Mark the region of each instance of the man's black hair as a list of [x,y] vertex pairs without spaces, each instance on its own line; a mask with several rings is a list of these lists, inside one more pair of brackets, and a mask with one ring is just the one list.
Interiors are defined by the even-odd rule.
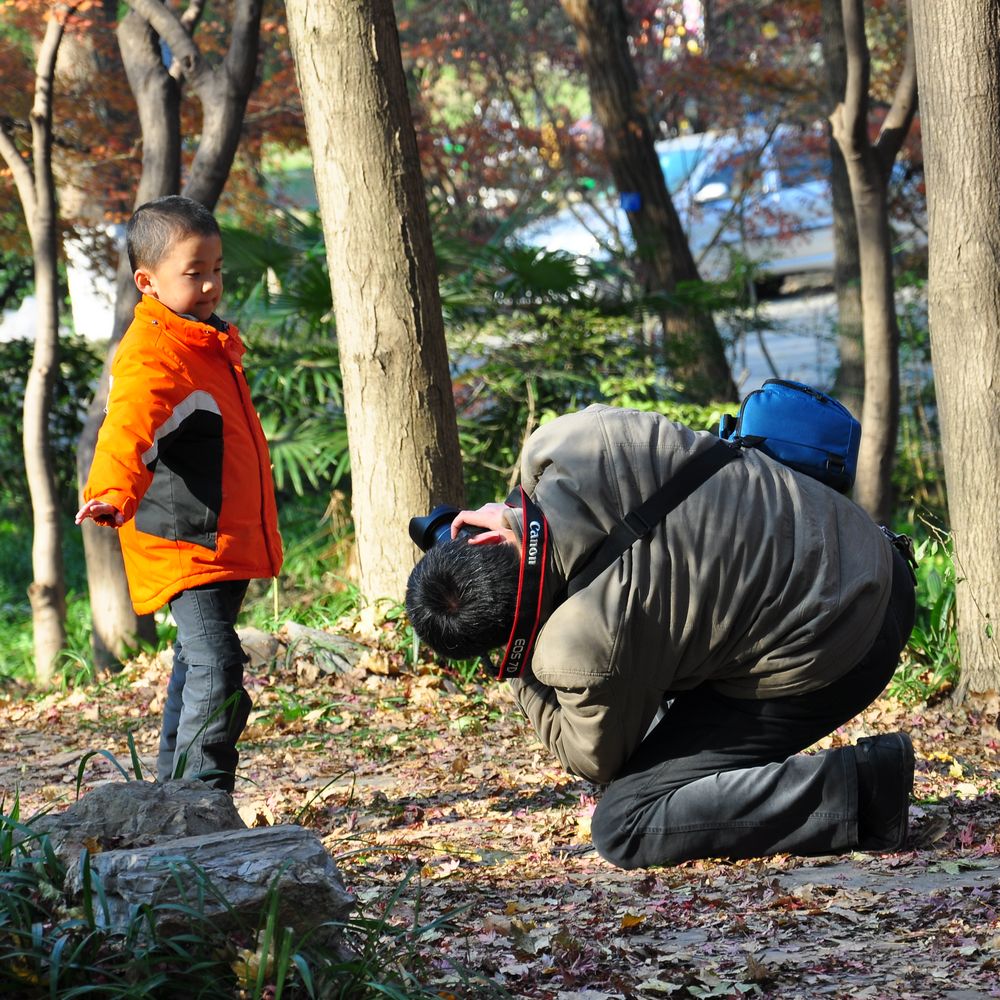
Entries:
[[410,622],[420,639],[440,655],[449,659],[470,659],[507,644],[512,628],[516,606],[520,559],[518,548],[509,544],[471,545],[461,538],[433,546],[410,574],[406,594],[406,606]]
[[214,215],[199,202],[180,196],[170,195],[145,203],[136,210],[126,227],[126,244],[131,268],[134,274],[138,268],[155,268],[168,253],[172,245],[177,241],[192,236],[220,236],[220,230]]

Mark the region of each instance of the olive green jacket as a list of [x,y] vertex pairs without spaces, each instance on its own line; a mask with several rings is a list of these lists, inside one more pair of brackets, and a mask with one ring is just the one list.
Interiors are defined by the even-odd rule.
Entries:
[[[734,697],[763,698],[796,694],[824,687],[853,668],[873,643],[887,609],[891,579],[891,547],[881,531],[859,507],[830,488],[749,448],[718,472],[590,584],[567,599],[563,589],[616,522],[670,479],[692,456],[712,446],[717,438],[685,428],[657,414],[594,405],[544,425],[527,440],[521,462],[521,483],[549,522],[550,542],[541,625],[529,670],[510,687],[541,739],[570,772],[599,783],[615,778],[641,741],[665,696],[707,682]],[[520,535],[520,511],[512,508],[506,518]]]

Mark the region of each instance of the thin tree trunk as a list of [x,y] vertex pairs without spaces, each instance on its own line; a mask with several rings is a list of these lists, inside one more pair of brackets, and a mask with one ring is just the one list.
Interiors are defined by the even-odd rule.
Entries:
[[900,398],[898,362],[899,332],[895,306],[891,238],[888,218],[887,187],[891,167],[912,121],[916,106],[916,79],[912,32],[908,32],[906,58],[893,102],[876,144],[869,143],[867,128],[870,58],[865,36],[862,0],[841,0],[848,73],[844,99],[831,115],[832,131],[845,157],[858,227],[865,364],[865,390],[862,417],[863,430],[854,495],[858,503],[878,522],[889,523],[893,508],[891,477],[895,458]]
[[[858,232],[848,174],[843,154],[830,129],[831,182],[835,255],[833,279],[837,305],[837,334],[838,363],[833,392],[856,417],[861,418],[864,393],[863,317],[861,295],[861,273]],[[822,46],[824,56],[826,91],[830,107],[834,107],[844,99],[847,83],[847,61],[841,0],[822,0]]]
[[[638,80],[628,46],[627,24],[622,0],[560,0],[577,33],[578,47],[588,77],[592,106],[604,133],[605,150],[618,192],[638,194],[639,208],[626,212],[636,245],[636,258],[641,284],[647,293],[672,296],[681,282],[700,280],[684,231],[667,190],[647,115],[638,94]],[[704,402],[738,398],[720,337],[711,314],[670,304],[662,310],[666,361],[692,398]]]
[[441,314],[436,263],[391,0],[330,0],[322,5],[306,0],[287,0],[288,23],[311,149],[328,255],[339,342],[351,463],[353,513],[363,593],[371,600],[401,600],[416,553],[407,533],[408,518],[441,501],[461,502],[463,490],[455,411]]
[[33,579],[28,591],[32,610],[36,683],[43,687],[51,683],[57,657],[65,645],[66,610],[61,518],[48,425],[59,354],[59,309],[57,210],[52,154],[53,85],[56,59],[70,12],[65,6],[51,9],[46,32],[38,52],[33,106],[30,114],[32,141],[30,167],[7,132],[0,128],[0,152],[13,173],[29,230],[33,254],[37,319],[32,365],[25,385],[22,432],[25,468],[33,515],[32,561]]
[[997,530],[997,512],[1000,508],[1000,453],[995,445],[1000,417],[1000,337],[1000,271],[996,264],[1000,241],[1000,93],[1000,8],[995,0],[914,0],[913,17],[922,105],[922,131],[928,198],[929,236],[929,316],[936,395],[942,435],[948,502],[958,576],[956,599],[962,667],[957,696],[1000,691],[1000,652],[996,641],[1000,619],[1000,534]]

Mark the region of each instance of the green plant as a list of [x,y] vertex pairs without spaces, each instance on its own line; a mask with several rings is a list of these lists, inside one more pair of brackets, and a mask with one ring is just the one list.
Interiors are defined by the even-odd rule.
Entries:
[[262,341],[253,347],[253,359],[248,372],[252,395],[261,415],[261,422],[268,440],[277,488],[283,490],[289,488],[300,498],[309,490],[328,490],[338,485],[349,469],[348,439],[342,401],[339,357],[335,344]]
[[926,701],[942,695],[953,688],[957,681],[959,672],[959,651],[956,624],[955,603],[956,569],[952,558],[950,538],[938,530],[933,531],[915,547],[918,563],[917,603],[916,620],[903,660],[890,685],[889,692],[904,701]]

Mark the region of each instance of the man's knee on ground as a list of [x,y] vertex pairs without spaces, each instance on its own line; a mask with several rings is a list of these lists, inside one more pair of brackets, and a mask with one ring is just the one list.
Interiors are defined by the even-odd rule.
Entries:
[[643,866],[636,858],[636,835],[628,818],[626,803],[614,794],[614,785],[610,785],[598,803],[591,820],[591,833],[593,845],[600,856],[614,866],[627,870],[631,870]]

